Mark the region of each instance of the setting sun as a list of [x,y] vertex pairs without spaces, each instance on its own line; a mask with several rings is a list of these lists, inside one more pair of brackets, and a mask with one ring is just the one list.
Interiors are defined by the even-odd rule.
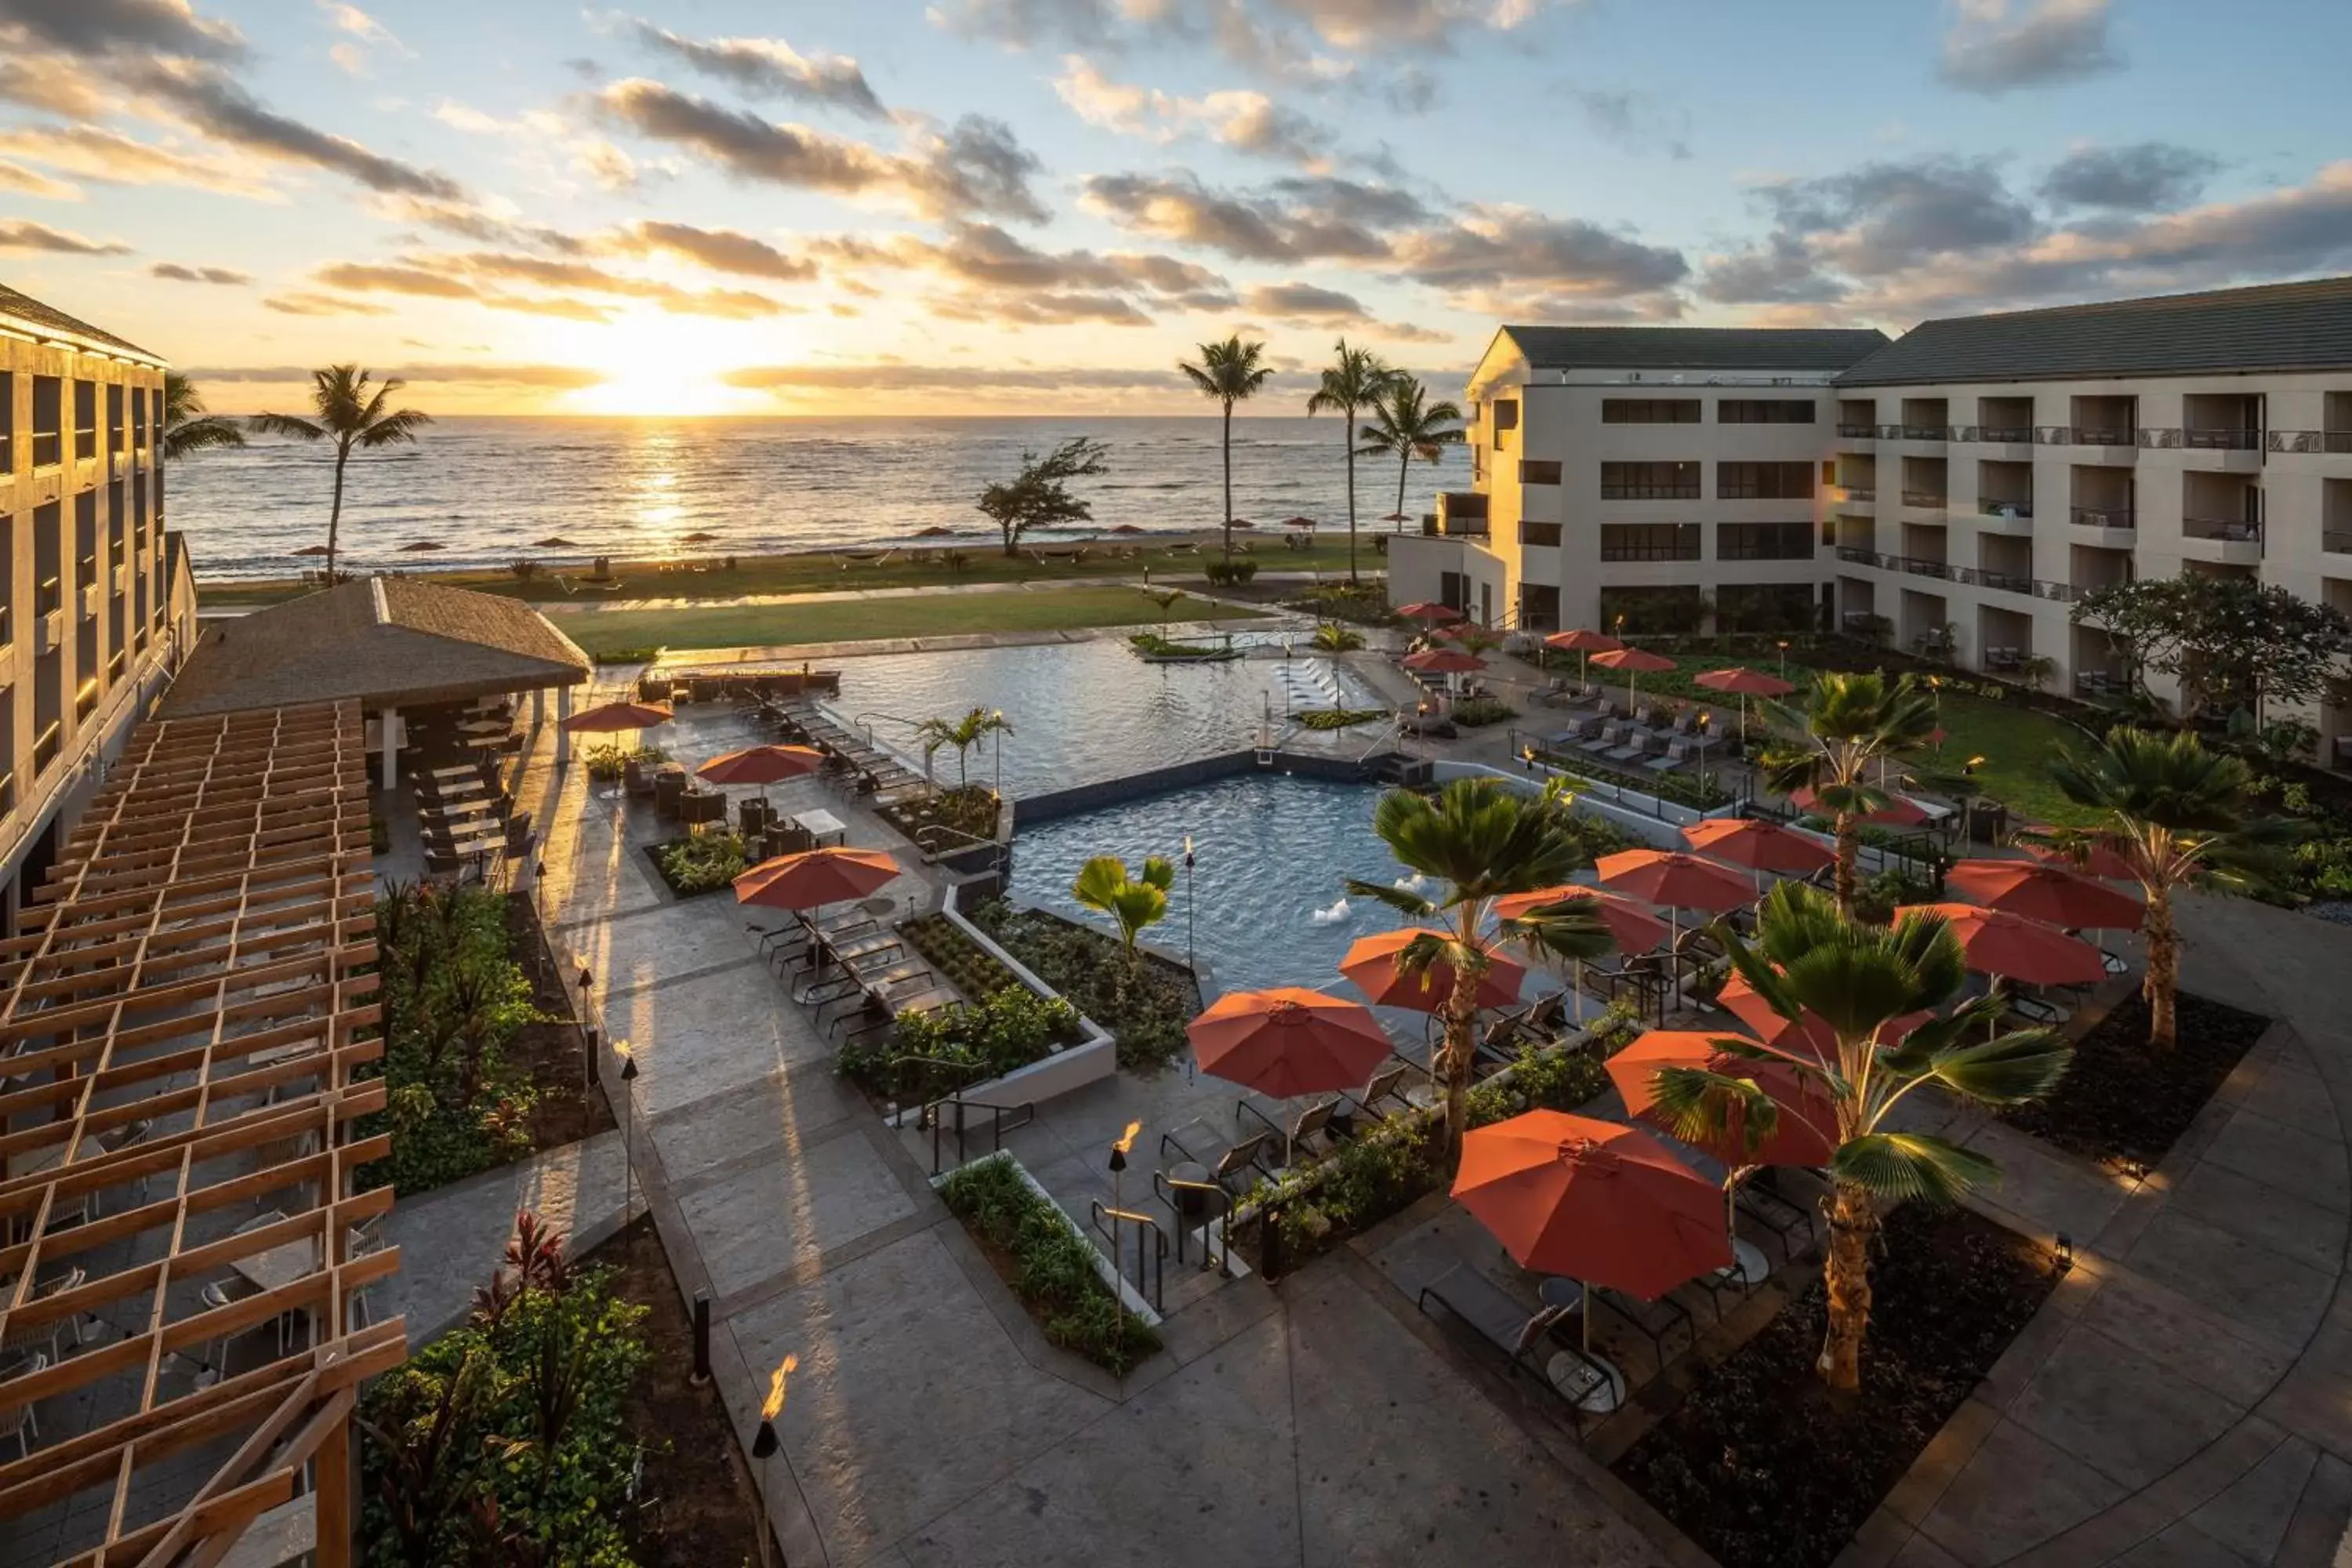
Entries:
[[[604,380],[564,397],[566,406],[576,412],[614,415],[687,416],[763,412],[769,402],[761,393],[725,385],[721,375],[745,363],[746,338],[741,322],[676,315],[651,309],[636,309],[604,323],[553,323],[540,336],[534,352],[599,374]],[[772,352],[777,341],[797,338],[792,327],[770,322],[761,331],[763,352]]]

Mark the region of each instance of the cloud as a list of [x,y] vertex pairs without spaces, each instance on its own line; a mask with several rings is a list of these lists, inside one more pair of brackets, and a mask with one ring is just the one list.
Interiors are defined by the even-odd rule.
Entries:
[[465,188],[454,179],[373,152],[357,142],[321,131],[268,110],[236,82],[215,69],[163,62],[144,67],[136,73],[136,85],[168,107],[193,128],[215,140],[277,161],[309,165],[341,175],[373,191],[446,201],[466,200]]
[[1160,254],[1041,251],[991,224],[954,224],[945,243],[902,235],[878,238],[835,237],[811,241],[811,252],[864,275],[883,268],[928,274],[953,290],[925,300],[931,313],[950,320],[1045,324],[1078,321],[1141,326],[1151,320],[1146,307],[1187,310],[1223,309],[1235,302],[1225,279],[1205,268]]
[[132,254],[132,247],[118,241],[97,241],[72,232],[53,228],[32,220],[0,220],[0,250],[34,251],[94,257]]
[[192,267],[175,263],[160,262],[150,265],[148,274],[159,279],[183,282],[239,287],[249,285],[254,280],[251,274],[225,268],[208,267]]
[[518,284],[646,301],[669,313],[740,320],[761,319],[786,312],[791,308],[756,292],[727,289],[691,290],[663,282],[629,277],[583,262],[498,252],[404,257],[391,264],[335,263],[320,268],[313,276],[323,285],[353,292],[383,292],[475,302],[494,310],[589,321],[608,320],[612,308],[564,295],[551,297],[514,294],[499,285]]
[[1433,216],[1419,198],[1394,187],[1364,184],[1335,176],[1307,176],[1281,180],[1254,191],[1220,191],[1207,186],[1190,172],[1177,168],[1165,174],[1097,175],[1085,182],[1083,205],[1129,230],[1216,250],[1244,260],[1286,263],[1314,259],[1374,259],[1389,252],[1384,231]]
[[1091,124],[1161,143],[1196,133],[1241,153],[1318,167],[1328,163],[1336,138],[1330,128],[1255,90],[1231,89],[1191,99],[1112,79],[1082,56],[1069,55],[1054,84],[1064,102]]
[[318,0],[319,6],[333,27],[350,36],[350,41],[336,44],[329,51],[330,57],[346,74],[365,78],[373,52],[381,50],[414,58],[414,53],[382,23],[359,7],[335,0]]
[[[399,365],[380,372],[381,377],[415,384],[504,385],[574,391],[601,384],[608,379],[604,374],[583,367],[541,363],[480,362],[445,362]],[[201,366],[185,373],[194,381],[225,384],[308,384],[313,372],[298,366]]]
[[1057,47],[1106,54],[1179,43],[1207,44],[1235,64],[1276,80],[1328,82],[1347,78],[1360,58],[1448,52],[1462,34],[1515,29],[1548,7],[1548,0],[939,0],[927,14],[934,26],[1016,47]]
[[542,150],[563,162],[572,172],[583,174],[604,190],[622,191],[635,188],[643,174],[638,164],[622,149],[551,111],[533,110],[506,121],[469,106],[445,100],[436,104],[431,113],[437,121],[468,134],[497,138],[532,150]]
[[336,263],[319,268],[314,275],[319,282],[330,288],[362,293],[383,293],[476,303],[493,310],[595,322],[611,320],[611,309],[584,300],[515,295],[483,288],[467,279],[424,268],[404,265]]
[[257,199],[274,199],[276,194],[252,170],[227,160],[206,157],[145,142],[90,124],[62,127],[29,126],[0,132],[0,153],[90,180],[121,184],[172,184]]
[[887,393],[950,392],[976,398],[1036,392],[1091,392],[1117,395],[1165,395],[1180,385],[1166,368],[1036,367],[968,364],[920,365],[884,362],[866,363],[824,363],[747,367],[722,373],[721,383],[735,387],[780,393],[853,390]]
[[721,107],[645,79],[632,79],[606,86],[597,99],[605,115],[644,136],[691,148],[737,177],[851,197],[889,200],[932,217],[979,216],[1043,222],[1048,216],[1027,184],[1042,166],[1002,122],[967,115],[943,134],[918,129],[906,154],[888,153],[866,143]]
[[1712,261],[1700,291],[1708,299],[1727,303],[1827,301],[1843,292],[1832,274],[1864,279],[1881,279],[1949,254],[2026,245],[2044,227],[2030,204],[2009,190],[1993,161],[1936,156],[1906,161],[1878,161],[1832,175],[1765,186],[1759,197],[1775,220],[1771,235],[1753,247]]
[[515,222],[507,208],[493,208],[469,199],[446,201],[396,195],[370,197],[367,205],[378,216],[389,221],[411,224],[493,245],[524,247],[562,254],[579,254],[586,248],[584,242],[564,231]]
[[1242,306],[1251,313],[1295,323],[1334,324],[1355,324],[1371,321],[1370,312],[1352,295],[1315,285],[1294,282],[1252,286],[1243,292]]
[[384,317],[398,313],[392,308],[364,301],[299,290],[265,298],[261,302],[265,308],[284,314],[305,317],[353,316]]
[[84,194],[77,186],[53,179],[34,169],[0,160],[0,189],[40,199],[58,201],[80,201]]
[[1630,153],[1662,155],[1680,162],[1690,159],[1690,118],[1686,110],[1669,105],[1654,94],[1635,89],[1570,88],[1566,89],[1580,110],[1588,125],[1602,139]]
[[1689,274],[1688,263],[1678,248],[1650,245],[1582,219],[1557,217],[1514,205],[1481,205],[1470,207],[1451,220],[1407,231],[1395,240],[1391,265],[1405,277],[1442,291],[1465,308],[1490,314],[1586,315],[1599,303],[1615,302],[1643,319],[1671,319],[1681,310],[1672,292]]
[[609,247],[625,254],[668,253],[714,271],[794,282],[808,281],[817,275],[814,262],[790,256],[763,241],[735,231],[705,229],[676,222],[641,221],[605,242]]
[[640,18],[632,22],[637,38],[647,47],[675,58],[705,75],[728,83],[746,92],[830,107],[877,121],[888,119],[888,113],[855,59],[835,56],[803,57],[780,38],[736,37],[701,41],[687,38]]
[[2125,62],[2110,40],[2111,0],[1953,0],[1954,19],[1943,38],[1937,73],[1944,81],[1958,89],[1994,97],[2017,89],[2061,83],[2122,68]]
[[196,59],[234,59],[244,55],[244,43],[236,29],[227,24],[199,17],[185,0],[0,0],[0,24],[33,45],[87,58],[110,55],[152,55]]
[[2046,174],[2039,189],[2046,200],[2061,205],[2105,209],[2119,212],[2153,212],[2183,205],[2196,198],[2207,178],[2221,167],[2221,160],[2206,153],[2169,143],[2149,142],[2112,147],[2081,147],[2070,153]]

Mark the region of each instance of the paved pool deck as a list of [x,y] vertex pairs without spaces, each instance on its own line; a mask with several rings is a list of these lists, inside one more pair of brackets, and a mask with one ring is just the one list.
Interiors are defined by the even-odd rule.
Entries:
[[[771,1367],[798,1354],[777,1458],[757,1469],[790,1563],[1699,1563],[1706,1559],[1418,1315],[1358,1248],[1341,1249],[1270,1287],[1254,1278],[1171,1291],[1167,1351],[1122,1383],[1052,1348],[929,1188],[927,1149],[892,1131],[830,1068],[832,1049],[757,955],[731,903],[671,897],[643,855],[650,814],[593,796],[578,766],[559,778],[538,758],[554,940],[588,956],[606,1025],[638,1051],[636,1168],[685,1293],[712,1296],[720,1390],[747,1447]],[[2130,1184],[1979,1119],[1953,1117],[1951,1129],[2010,1166],[1993,1211],[2021,1229],[2074,1237],[2079,1267],[1856,1540],[1848,1564],[2127,1563],[2309,1568],[2331,1563],[2352,1506],[2352,1300],[2344,1290],[2352,1095],[2352,1017],[2343,1006],[2352,931],[2233,900],[2192,900],[2185,917],[2190,987],[2281,1020],[2159,1169]],[[664,742],[688,761],[746,739],[726,714],[691,710]],[[1028,1152],[1077,1180],[1095,1129],[1063,1117]],[[887,889],[904,910],[932,908],[938,890],[913,876]],[[887,842],[868,814],[827,798],[859,843]],[[778,790],[788,810],[821,798],[814,783]]]

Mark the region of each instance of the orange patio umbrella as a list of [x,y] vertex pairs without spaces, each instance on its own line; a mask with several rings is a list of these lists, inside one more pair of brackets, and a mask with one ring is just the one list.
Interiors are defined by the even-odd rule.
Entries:
[[1392,1044],[1368,1006],[1297,986],[1226,994],[1191,1022],[1186,1028],[1201,1069],[1278,1100],[1359,1089],[1393,1051]]
[[1451,674],[1465,673],[1487,668],[1486,661],[1464,650],[1447,647],[1430,647],[1407,656],[1402,661],[1405,668],[1426,672]]
[[1769,698],[1789,695],[1796,689],[1792,684],[1778,677],[1740,666],[1704,672],[1694,678],[1694,685],[1704,689],[1739,695],[1740,700],[1740,722],[1743,735],[1746,730],[1747,700],[1750,695]]
[[1591,663],[1605,668],[1624,670],[1628,676],[1628,706],[1633,706],[1636,699],[1638,673],[1660,673],[1677,668],[1672,658],[1639,648],[1621,647],[1592,656]]
[[1402,616],[1434,624],[1465,619],[1463,612],[1452,606],[1434,602],[1421,601],[1408,604],[1399,607],[1396,613]]
[[[1736,970],[1727,978],[1717,999],[1767,1049],[1796,1060],[1836,1067],[1839,1056],[1836,1037],[1825,1020],[1809,1010],[1799,1021],[1783,1018]],[[1881,1030],[1882,1042],[1892,1044],[1935,1016],[1924,1011],[1894,1019]]]
[[572,733],[634,731],[670,721],[674,714],[668,704],[619,700],[583,710],[560,721],[559,729]]
[[736,876],[732,884],[740,904],[804,910],[867,897],[898,877],[902,869],[891,856],[877,851],[834,846],[767,859]]
[[[1399,955],[1417,936],[1444,934],[1417,928],[1408,928],[1361,938],[1351,943],[1339,963],[1339,972],[1376,1005],[1402,1007],[1432,1014],[1442,1010],[1453,994],[1455,979],[1451,964],[1441,962],[1418,973],[1408,973],[1400,965]],[[1526,973],[1525,966],[1496,953],[1476,988],[1476,1005],[1481,1008],[1505,1008],[1517,1002]]]
[[1671,909],[1691,908],[1719,913],[1752,902],[1754,895],[1749,885],[1727,868],[1684,852],[1636,848],[1602,857],[1595,863],[1600,885],[1614,892]]
[[[1907,797],[1891,795],[1886,805],[1865,815],[1862,820],[1872,825],[1902,827],[1923,826],[1932,819],[1929,813]],[[1808,815],[1830,816],[1820,805],[1817,792],[1811,786],[1801,786],[1789,795],[1790,804],[1798,810]]]
[[1591,654],[1618,651],[1625,646],[1617,638],[1594,630],[1579,628],[1549,634],[1543,640],[1543,646],[1547,650],[1575,651],[1580,654],[1580,686],[1589,686],[1589,669]]
[[1802,876],[1833,864],[1834,851],[1810,837],[1777,824],[1756,818],[1709,818],[1682,829],[1682,836],[1694,848],[1711,858],[1751,869],[1760,892],[1763,871]]
[[819,773],[826,760],[824,753],[812,748],[781,744],[764,744],[719,754],[699,764],[695,771],[698,777],[718,784],[742,784],[762,785],[762,800],[766,800],[764,785]]
[[2137,873],[2106,837],[2098,836],[2074,846],[2032,843],[2020,846],[2038,862],[2063,867],[2101,880],[2137,880]]
[[1498,920],[1521,920],[1535,910],[1576,900],[1589,905],[1591,912],[1607,928],[1620,951],[1630,954],[1649,951],[1666,940],[1670,934],[1668,924],[1631,900],[1593,887],[1579,884],[1569,884],[1497,899],[1493,910]]
[[2139,900],[2063,866],[2029,861],[1971,858],[1953,866],[1945,878],[1948,889],[1986,908],[2028,917],[2066,929],[2138,930],[2146,914]]
[[1725,1050],[1717,1037],[1702,1032],[1650,1030],[1610,1058],[1605,1068],[1622,1098],[1628,1113],[1655,1123],[1657,1074],[1668,1068],[1690,1068],[1753,1081],[1780,1110],[1775,1131],[1752,1152],[1748,1149],[1742,1128],[1733,1127],[1726,1135],[1693,1144],[1727,1166],[1784,1165],[1817,1169],[1828,1164],[1837,1142],[1837,1108],[1822,1079],[1787,1061],[1761,1060]]
[[1939,903],[1897,908],[1896,920],[1917,913],[1946,918],[1959,941],[1969,967],[1979,973],[2035,985],[2095,984],[2105,978],[2104,956],[2096,947],[2070,936],[2053,926],[2012,913],[1960,903]]
[[1654,1300],[1690,1279],[1729,1264],[1733,1256],[1717,1188],[1650,1133],[1622,1124],[1539,1109],[1466,1133],[1452,1195],[1482,1222],[1521,1266]]

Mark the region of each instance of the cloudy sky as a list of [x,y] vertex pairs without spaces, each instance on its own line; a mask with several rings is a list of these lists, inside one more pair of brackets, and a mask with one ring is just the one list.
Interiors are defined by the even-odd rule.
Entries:
[[1289,384],[1343,332],[1452,384],[1503,319],[1604,322],[1911,324],[1926,315],[2352,271],[2352,4],[2324,0],[869,0],[849,5],[699,0],[612,10],[527,0],[0,0],[0,279],[200,372],[218,408],[281,403],[300,368],[346,358],[406,375],[438,410],[616,413],[1192,411],[1169,368],[1196,342],[1236,329],[1269,339]]

